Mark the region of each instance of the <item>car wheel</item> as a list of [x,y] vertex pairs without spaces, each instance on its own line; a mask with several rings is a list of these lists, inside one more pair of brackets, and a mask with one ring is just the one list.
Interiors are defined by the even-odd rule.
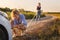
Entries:
[[1,25],[0,26],[0,40],[8,40],[8,34],[5,28]]

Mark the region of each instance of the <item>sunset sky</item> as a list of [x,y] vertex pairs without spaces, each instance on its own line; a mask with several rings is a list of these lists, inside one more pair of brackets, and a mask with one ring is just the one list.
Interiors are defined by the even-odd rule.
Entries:
[[55,12],[53,11],[57,12],[60,12],[60,0],[0,0],[0,7],[4,7],[13,8],[23,9],[32,11],[36,11],[36,7],[38,2],[41,2],[42,10],[45,12]]

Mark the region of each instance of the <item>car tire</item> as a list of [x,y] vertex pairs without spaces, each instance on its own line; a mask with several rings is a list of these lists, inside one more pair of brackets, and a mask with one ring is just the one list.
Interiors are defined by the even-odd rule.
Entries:
[[5,26],[0,25],[0,40],[8,40],[9,39],[7,30],[3,27]]

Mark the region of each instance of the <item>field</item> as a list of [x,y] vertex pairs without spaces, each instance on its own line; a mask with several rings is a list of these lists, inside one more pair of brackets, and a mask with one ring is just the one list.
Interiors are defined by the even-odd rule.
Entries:
[[[58,17],[57,18],[54,24],[56,26],[52,26],[52,28],[47,30],[50,30],[48,31],[45,30],[43,33],[43,31],[41,31],[38,35],[34,34],[36,35],[29,35],[29,34],[22,36],[14,37],[13,40],[60,40],[60,12],[43,12],[41,16],[42,17],[46,16],[44,15],[49,15],[50,17],[50,15]],[[27,11],[23,10],[21,10],[21,14],[22,13],[25,15],[26,19],[31,19],[35,16],[36,12]],[[9,15],[8,16],[9,21],[11,18],[10,14],[11,14],[12,9],[6,8],[0,8],[0,10],[5,12]],[[47,35],[44,34],[44,33],[45,31],[46,31],[46,32]],[[51,32],[51,30],[53,30],[54,28],[54,31]],[[36,27],[38,26],[40,25],[36,25]],[[49,35],[47,34],[52,33]],[[8,9],[9,9],[9,10],[8,11]],[[52,24],[52,23],[51,22],[51,24]]]
[[[18,37],[14,37],[13,40],[60,40],[60,12],[59,13],[57,12],[55,13],[55,12],[51,12],[49,13],[48,11],[47,13],[44,12],[44,13],[42,13],[42,16],[49,15],[50,16],[51,15],[51,16],[56,16],[58,19],[56,19],[55,26],[52,26],[51,30],[50,30],[49,32],[46,32],[46,34],[52,33],[50,35],[44,35],[44,33],[42,32],[39,33],[38,35],[30,35],[28,34],[28,36],[27,35],[24,35],[24,36],[18,36]],[[25,15],[26,19],[32,19],[34,17],[35,14],[35,12],[31,12],[31,11],[23,11],[21,13],[23,13]],[[10,20],[10,14],[11,12],[7,12],[8,15],[9,15],[8,17],[9,17]],[[50,31],[54,29],[54,31],[53,32],[50,32]],[[39,25],[36,25],[36,27]],[[52,23],[51,23],[52,24]],[[48,29],[49,30],[49,29]],[[42,33],[42,34],[41,33]]]
[[[38,35],[32,35],[28,34],[23,36],[19,36],[12,39],[15,40],[60,40],[60,14],[56,13],[55,14],[53,13],[49,14],[42,14],[45,15],[50,15],[58,17],[57,18],[54,24],[55,25],[54,27],[53,25],[51,29],[47,29],[50,31],[46,31],[46,36],[42,30]],[[51,33],[51,30],[55,30],[53,31]],[[47,34],[52,33],[49,35]],[[37,24],[36,27],[38,26]],[[52,23],[51,22],[51,24],[52,24]],[[41,35],[41,33],[42,33],[42,34]]]
[[[57,12],[57,13],[54,12],[54,13],[52,12],[51,13],[43,13],[42,16],[49,15],[49,16],[52,15],[52,16],[55,16],[58,18],[55,23],[55,26],[52,26],[51,30],[50,30],[48,33],[46,32],[46,34],[51,33],[50,35],[44,35],[44,33],[42,32],[37,35],[30,35],[28,34],[28,36],[27,35],[24,35],[24,36],[18,36],[18,37],[14,37],[13,40],[60,40],[60,13]],[[24,11],[20,13],[23,13],[25,15],[26,19],[32,19],[34,16],[35,15],[35,12],[30,12],[30,11]],[[7,12],[7,13],[9,15],[8,17],[9,17],[10,20],[10,14],[11,12]],[[53,32],[49,32],[54,29],[54,31]],[[36,25],[36,28],[38,25]],[[52,24],[52,23],[51,23]],[[48,29],[49,30],[49,29]],[[42,34],[41,33],[42,33]],[[41,35],[40,35],[41,34]]]
[[60,19],[60,14],[56,13],[57,14],[47,14],[45,15],[50,15],[55,16]]

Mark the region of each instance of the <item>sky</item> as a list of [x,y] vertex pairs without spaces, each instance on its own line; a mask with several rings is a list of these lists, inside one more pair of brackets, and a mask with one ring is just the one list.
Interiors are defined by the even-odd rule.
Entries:
[[45,12],[60,12],[60,0],[0,0],[0,7],[3,7],[14,8],[22,9],[30,11],[36,11],[36,7],[39,1],[41,4],[41,10],[43,10]]

